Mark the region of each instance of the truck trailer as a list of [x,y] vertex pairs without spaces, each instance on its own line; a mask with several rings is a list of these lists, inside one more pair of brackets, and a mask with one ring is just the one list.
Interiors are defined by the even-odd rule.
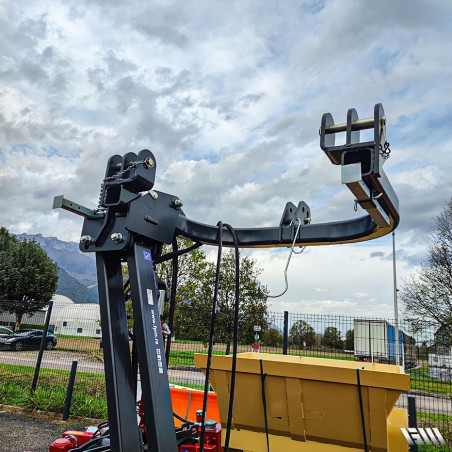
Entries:
[[406,369],[415,367],[416,363],[415,342],[413,338],[405,334],[402,330],[398,329],[398,352],[397,354],[396,327],[385,320],[360,320],[356,319],[354,322],[354,355],[360,361],[367,361],[381,363],[400,365],[403,363]]

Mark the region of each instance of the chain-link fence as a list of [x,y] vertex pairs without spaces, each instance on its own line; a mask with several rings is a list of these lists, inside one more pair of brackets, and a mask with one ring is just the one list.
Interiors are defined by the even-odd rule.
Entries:
[[[257,327],[253,332],[254,342],[239,344],[239,352],[275,353],[302,356],[401,365],[410,376],[410,394],[415,396],[418,427],[437,427],[447,441],[452,441],[452,338],[448,327],[435,328],[427,326],[420,330],[413,330],[407,322],[396,323],[389,319],[347,317],[343,316],[285,313],[269,313],[266,329]],[[99,306],[67,303],[54,303],[50,318],[45,308],[31,316],[23,315],[20,331],[15,330],[16,316],[7,312],[10,308],[3,303],[0,315],[0,403],[59,412],[64,404],[71,366],[77,361],[77,369],[71,413],[101,419],[107,417]],[[170,383],[200,389],[204,387],[204,374],[194,366],[194,353],[207,353],[207,343],[177,338],[177,333],[172,338],[168,370]],[[227,354],[231,349],[228,343],[215,343],[214,354]],[[402,394],[398,402],[399,407],[407,407],[407,394]],[[42,340],[46,316],[49,317],[48,335]],[[39,344],[44,343],[44,353],[39,357]],[[190,331],[190,325],[184,325],[184,331]],[[37,377],[37,363],[41,369]],[[29,393],[34,382],[35,390]]]

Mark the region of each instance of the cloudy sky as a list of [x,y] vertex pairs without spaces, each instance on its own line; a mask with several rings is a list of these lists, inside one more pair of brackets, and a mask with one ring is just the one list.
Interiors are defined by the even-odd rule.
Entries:
[[[364,214],[353,210],[354,196],[340,184],[340,168],[332,165],[319,147],[318,131],[322,114],[331,111],[336,122],[345,122],[347,109],[354,107],[362,118],[372,116],[374,103],[383,103],[388,123],[387,131],[392,153],[384,168],[400,200],[401,223],[396,233],[398,281],[415,270],[425,258],[430,225],[452,194],[452,4],[449,0],[419,1],[306,0],[302,1],[142,1],[0,0],[0,223],[14,233],[39,233],[65,240],[79,240],[82,218],[51,208],[54,195],[61,195],[94,209],[108,156],[150,148],[157,158],[156,188],[184,199],[184,210],[189,218],[215,225],[219,219],[236,227],[278,225],[286,202],[305,201],[311,208],[313,222],[344,220]],[[392,246],[391,236],[365,243],[309,248],[303,255],[293,257],[289,270],[289,291],[282,297],[271,301],[271,310],[393,317]],[[289,251],[264,249],[252,253],[263,270],[261,280],[274,295],[284,289],[283,271]]]

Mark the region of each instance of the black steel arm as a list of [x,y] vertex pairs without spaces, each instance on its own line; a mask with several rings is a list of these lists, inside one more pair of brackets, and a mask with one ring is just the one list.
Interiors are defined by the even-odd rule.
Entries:
[[[295,239],[297,246],[309,246],[356,242],[374,239],[390,233],[399,224],[398,200],[382,168],[388,155],[386,137],[386,119],[381,103],[374,107],[374,119],[359,120],[355,109],[350,109],[347,116],[347,124],[334,125],[333,117],[328,113],[322,117],[320,145],[332,162],[341,166],[342,181],[356,197],[355,203],[363,208],[369,215],[356,219],[316,224],[312,224],[310,209],[303,201],[297,206],[287,203],[279,226],[255,228],[236,228],[240,247],[275,247],[291,245]],[[208,244],[217,245],[217,227],[197,222],[186,217],[181,209],[182,203],[178,197],[153,190],[156,167],[155,158],[149,150],[143,150],[138,155],[129,152],[123,157],[116,155],[110,158],[101,192],[100,207],[94,210],[83,207],[60,196],[55,198],[54,207],[60,207],[85,217],[80,249],[85,252],[100,251],[119,251],[129,248],[131,235],[138,235],[143,240],[170,244],[177,235]],[[374,128],[374,137],[373,141],[359,142],[359,131],[367,128]],[[346,144],[335,145],[335,134],[346,130]],[[232,246],[232,238],[229,232],[224,231],[224,246]],[[294,219],[302,222],[300,229]],[[298,238],[293,236],[298,229]]]
[[[303,225],[296,240],[295,246],[311,246],[357,242],[374,239],[389,233],[397,226],[399,220],[398,216],[392,219],[393,222],[391,228],[379,228],[370,216],[364,216],[357,219],[335,222]],[[268,228],[235,228],[239,243],[241,248],[291,246],[293,242],[294,228],[266,227]],[[183,216],[179,216],[175,234],[207,244],[217,245],[217,227],[196,222]],[[226,229],[223,234],[223,246],[233,246],[232,236]]]

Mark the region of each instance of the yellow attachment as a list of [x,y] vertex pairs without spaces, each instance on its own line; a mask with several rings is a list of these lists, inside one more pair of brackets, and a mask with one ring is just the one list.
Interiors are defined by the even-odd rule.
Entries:
[[[390,451],[397,452],[409,449],[400,428],[407,427],[406,410],[395,409],[394,406],[401,392],[409,390],[409,377],[397,366],[370,363],[270,354],[244,353],[238,355],[232,431],[230,445],[231,450],[247,452],[267,452],[266,431],[262,392],[261,359],[265,382],[265,394],[270,451],[349,451],[364,450],[364,436],[361,410],[364,418],[364,426],[368,450],[372,452]],[[212,359],[211,384],[217,394],[222,427],[226,428],[230,389],[232,357],[214,355]],[[205,370],[207,359],[206,354],[196,354],[195,364]],[[357,368],[360,376],[360,391],[358,385]],[[359,395],[361,391],[362,406]]]

